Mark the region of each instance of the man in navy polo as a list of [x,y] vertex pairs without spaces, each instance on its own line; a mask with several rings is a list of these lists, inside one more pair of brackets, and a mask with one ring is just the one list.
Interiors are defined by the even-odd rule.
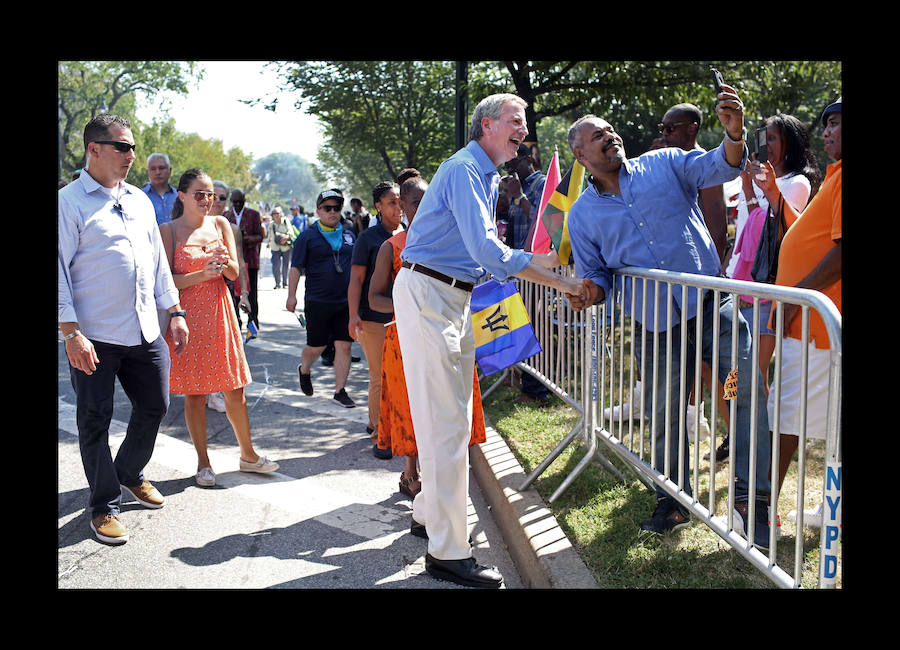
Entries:
[[318,195],[316,213],[320,220],[299,235],[294,244],[288,286],[286,309],[293,313],[297,305],[296,293],[301,273],[306,277],[304,295],[304,310],[307,322],[307,340],[298,369],[301,389],[307,396],[314,393],[310,370],[312,365],[333,338],[335,349],[334,365],[335,373],[335,385],[334,400],[343,407],[351,408],[356,405],[344,390],[350,367],[352,339],[348,330],[349,317],[348,290],[355,239],[352,232],[342,227],[341,214],[344,198],[340,190],[331,188]]

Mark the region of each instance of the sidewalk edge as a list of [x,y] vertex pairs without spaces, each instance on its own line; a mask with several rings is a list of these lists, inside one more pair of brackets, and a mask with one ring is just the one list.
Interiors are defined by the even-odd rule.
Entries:
[[475,477],[491,509],[495,521],[500,529],[509,552],[523,582],[528,588],[549,589],[599,589],[599,586],[559,526],[554,516],[535,489],[517,490],[525,479],[526,474],[502,438],[485,417],[487,441],[470,447],[470,464]]

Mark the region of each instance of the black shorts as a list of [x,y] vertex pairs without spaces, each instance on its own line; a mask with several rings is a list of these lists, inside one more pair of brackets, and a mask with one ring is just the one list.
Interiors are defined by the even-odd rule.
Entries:
[[312,347],[319,347],[326,346],[331,340],[348,341],[353,341],[348,332],[349,316],[348,302],[336,303],[314,302],[306,301],[304,309],[307,322],[307,344]]

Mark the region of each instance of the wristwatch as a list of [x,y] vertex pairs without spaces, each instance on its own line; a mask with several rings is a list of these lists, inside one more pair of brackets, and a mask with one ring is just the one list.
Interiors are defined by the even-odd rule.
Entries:
[[731,138],[726,129],[725,132],[725,138],[729,143],[734,144],[739,144],[745,141],[746,139],[747,130],[746,127],[742,127],[742,131],[740,139],[735,140]]
[[182,310],[178,310],[180,311],[176,311],[170,312],[170,316],[171,318],[178,317],[186,318],[186,311]]
[[80,330],[76,329],[74,331],[68,334],[63,336],[63,340],[67,341],[75,337],[76,336],[81,334]]

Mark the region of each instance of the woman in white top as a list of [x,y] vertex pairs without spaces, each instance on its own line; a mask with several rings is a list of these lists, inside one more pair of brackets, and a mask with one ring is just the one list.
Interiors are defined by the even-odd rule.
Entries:
[[[802,122],[790,115],[778,114],[766,119],[766,139],[768,160],[775,172],[775,181],[785,201],[791,205],[798,214],[805,208],[812,194],[818,189],[820,174],[814,158],[810,150],[808,133]],[[741,174],[743,188],[739,197],[736,224],[736,245],[726,274],[736,279],[753,280],[750,272],[758,245],[761,225],[770,206],[754,177],[767,171],[757,162],[750,162]],[[759,363],[764,378],[768,376],[768,369],[775,345],[774,331],[767,327],[772,305],[771,300],[760,300],[760,316]],[[753,305],[751,297],[741,296],[740,308],[752,330]]]
[[[814,158],[810,150],[808,133],[803,124],[793,116],[779,114],[766,119],[768,160],[773,165],[776,175],[776,183],[785,199],[798,212],[803,210],[819,184],[821,176]],[[739,195],[737,207],[735,241],[739,238],[747,221],[749,214],[754,208],[759,207],[765,212],[768,207],[768,203],[762,191],[752,180],[751,168],[753,164],[749,164],[741,174],[742,191]],[[726,274],[731,278],[739,257],[735,252],[729,262]]]

